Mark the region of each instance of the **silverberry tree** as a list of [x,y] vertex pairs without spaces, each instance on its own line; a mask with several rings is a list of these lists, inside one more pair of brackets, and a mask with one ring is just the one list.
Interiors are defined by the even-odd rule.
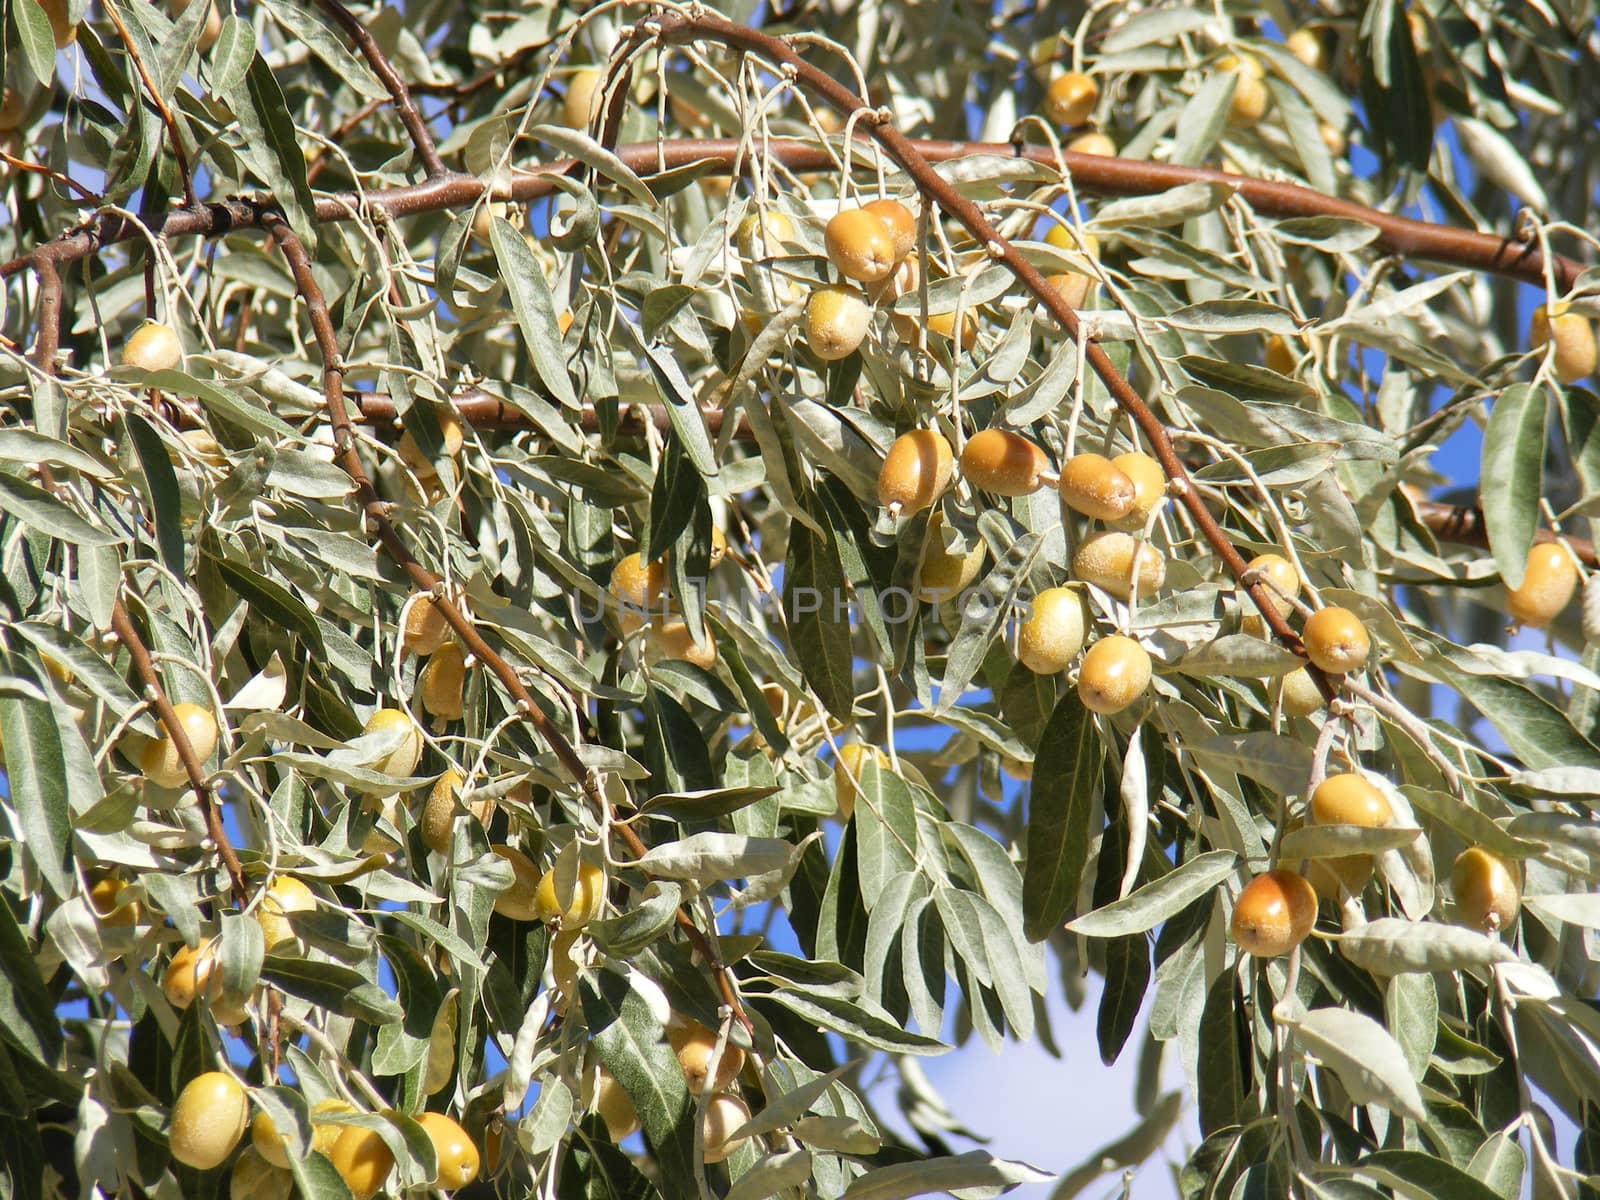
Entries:
[[[419,1190],[593,1198],[994,1196],[1022,1184],[1191,1196],[1584,1198],[1600,1189],[1600,823],[1600,594],[1590,522],[1600,514],[1599,307],[1600,39],[1595,0],[1058,5],[775,2],[347,5],[346,0],[7,0],[2,14],[0,452],[0,1191],[8,1196],[367,1197]],[[1033,1165],[952,1119],[918,1060],[1015,1041],[1063,1052],[1062,1087],[1095,1087],[1086,1057],[1134,1061],[1136,1125]],[[1056,1045],[1048,994],[1096,1006],[1096,1046]]]

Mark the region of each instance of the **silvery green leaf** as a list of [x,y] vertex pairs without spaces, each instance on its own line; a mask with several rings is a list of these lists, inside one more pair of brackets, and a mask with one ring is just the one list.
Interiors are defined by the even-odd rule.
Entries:
[[785,840],[708,831],[674,842],[655,846],[639,860],[640,867],[649,873],[661,877],[690,880],[702,884],[760,875],[781,869],[788,861],[793,845]]
[[1306,1013],[1293,1023],[1294,1036],[1301,1046],[1337,1074],[1347,1093],[1357,1104],[1378,1103],[1399,1115],[1423,1122],[1428,1116],[1401,1047],[1382,1026],[1363,1014],[1340,1008],[1321,1008]]
[[1234,873],[1238,864],[1238,856],[1229,850],[1213,850],[1199,855],[1140,888],[1125,898],[1079,917],[1065,927],[1070,931],[1092,937],[1116,937],[1148,931],[1183,909]]
[[948,1192],[964,1199],[998,1196],[1021,1184],[1049,1182],[1052,1176],[1025,1163],[999,1159],[982,1150],[974,1150],[961,1155],[929,1159],[877,1168],[855,1180],[844,1193],[844,1200],[904,1200],[909,1197]]
[[1431,922],[1414,922],[1398,918],[1380,918],[1348,931],[1336,938],[1341,953],[1359,967],[1377,974],[1390,975],[1405,972],[1435,972],[1486,967],[1515,960],[1515,954],[1497,938],[1460,926]]

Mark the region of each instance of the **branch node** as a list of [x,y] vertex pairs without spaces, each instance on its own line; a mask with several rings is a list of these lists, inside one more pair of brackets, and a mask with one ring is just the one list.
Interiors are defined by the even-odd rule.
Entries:
[[996,260],[1001,260],[1005,257],[1006,248],[1002,243],[996,240],[991,240],[986,243],[985,249],[990,258]]

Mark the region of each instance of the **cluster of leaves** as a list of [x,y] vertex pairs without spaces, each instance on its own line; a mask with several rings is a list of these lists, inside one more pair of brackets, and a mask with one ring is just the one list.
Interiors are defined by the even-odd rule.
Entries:
[[[9,778],[0,909],[0,1131],[13,1192],[39,1196],[47,1160],[109,1194],[219,1186],[168,1159],[165,1116],[185,1080],[230,1060],[261,1108],[305,1142],[310,1105],[346,1094],[453,1112],[485,1148],[497,1189],[582,1196],[993,1194],[1039,1173],[948,1142],[959,1130],[913,1060],[972,1040],[1051,1039],[1044,997],[1052,966],[1075,1003],[1100,973],[1099,1052],[1110,1063],[1138,1036],[1141,1126],[1062,1181],[1060,1195],[1153,1152],[1181,1115],[1154,1082],[1175,1053],[1200,1113],[1184,1194],[1520,1195],[1526,1169],[1553,1195],[1578,1195],[1600,1125],[1600,1025],[1591,1006],[1600,851],[1584,805],[1600,785],[1600,660],[1505,646],[1501,576],[1515,580],[1545,503],[1578,524],[1600,492],[1599,400],[1526,358],[1514,284],[1382,256],[1374,227],[1347,214],[1268,218],[1216,180],[1095,203],[1052,165],[974,153],[938,168],[1043,270],[1083,265],[1042,238],[1059,221],[1100,243],[1086,326],[1174,431],[1202,495],[1240,551],[1291,554],[1318,598],[1361,615],[1382,659],[1336,716],[1285,717],[1271,683],[1299,660],[1242,628],[1248,602],[1177,504],[1147,531],[1168,562],[1164,588],[1133,606],[1086,588],[1097,630],[1137,636],[1158,663],[1149,699],[1115,718],[1085,712],[1068,677],[1035,676],[1012,658],[1007,619],[1038,590],[1061,583],[1086,526],[1048,492],[1006,500],[959,484],[939,503],[943,529],[878,508],[878,468],[897,433],[1017,428],[1052,456],[1139,445],[1082,350],[858,131],[851,148],[787,77],[711,44],[638,50],[623,77],[619,144],[687,134],[744,138],[749,170],[733,187],[705,163],[652,172],[562,121],[562,94],[625,42],[618,11],[418,4],[363,21],[437,130],[446,163],[504,190],[529,163],[572,154],[581,164],[536,205],[382,206],[385,192],[417,182],[411,144],[371,67],[317,11],[279,0],[230,16],[203,52],[206,11],[117,2],[118,25],[90,16],[58,59],[36,0],[15,0],[2,69],[26,107],[9,152],[85,182],[114,210],[161,215],[184,186],[145,77],[157,88],[205,195],[265,194],[313,252],[354,400],[387,396],[416,450],[365,427],[358,448],[403,537],[572,742],[608,804],[600,811],[483,662],[468,666],[461,716],[433,721],[416,771],[386,772],[403,732],[363,732],[379,707],[413,708],[424,661],[401,650],[408,578],[372,538],[349,476],[334,463],[318,355],[295,280],[256,228],[185,242],[135,236],[70,264],[59,379],[6,349],[0,457],[1,726]],[[1554,13],[1439,3],[1319,9],[1329,69],[1308,68],[1249,14],[1137,5],[1087,11],[1063,39],[1059,12],[877,5],[813,11],[908,134],[1005,136],[1066,62],[1092,67],[1103,87],[1096,119],[1132,157],[1282,176],[1357,202],[1426,200],[1459,224],[1508,228],[1516,201],[1536,209],[1540,237],[1594,224],[1592,187],[1547,188],[1593,132],[1592,47],[1558,62]],[[152,650],[166,694],[217,713],[224,732],[208,768],[251,886],[288,873],[317,893],[291,944],[269,947],[228,882],[193,794],[145,779],[139,752],[160,731],[125,646],[106,635],[119,598]],[[925,286],[882,306],[859,352],[826,364],[798,336],[806,290],[832,278],[821,230],[840,198],[884,192],[921,207]],[[1349,854],[1374,851],[1380,874],[1287,963],[1238,956],[1225,937],[1232,896],[1269,863]],[[570,844],[606,869],[608,913],[583,933],[575,994],[556,988],[549,930],[493,911],[512,879],[501,843],[547,867]],[[697,1111],[662,1032],[669,1009],[722,1031],[748,1051],[749,1139],[720,1166],[702,1162]],[[1482,494],[1492,553],[1441,544],[1417,509],[1439,444],[1486,414]],[[1446,865],[1468,844],[1522,860],[1528,909],[1504,939],[1450,925]],[[666,556],[672,603],[713,666],[655,655],[606,587],[617,561]],[[1377,837],[1288,830],[1328,757],[1370,770],[1399,819]],[[83,218],[81,199],[44,174],[8,175],[7,253],[21,255]],[[953,604],[910,603],[930,538],[986,552],[974,589]],[[223,992],[176,1012],[158,984],[175,948],[219,937]],[[643,1124],[644,1148],[624,1154],[586,1108],[600,1064],[627,1088]],[[186,361],[154,375],[112,364],[144,315],[178,329]],[[450,769],[487,818],[461,816],[441,854],[419,827],[430,783]],[[1228,52],[1263,62],[1272,106],[1260,124],[1230,126]],[[780,135],[827,145],[852,170],[799,175],[759,150]],[[365,1118],[391,1132],[399,1185],[429,1180],[433,1154],[408,1120]],[[909,1143],[862,1096],[863,1056],[898,1074]],[[833,761],[848,741],[880,746],[842,823]],[[450,408],[469,393],[518,416],[449,441]],[[712,939],[752,1030],[734,1019],[680,912]],[[779,211],[793,236],[752,247],[736,234],[748,213]],[[1575,1159],[1559,1164],[1538,1103],[1581,1129]],[[294,1165],[304,1195],[345,1194],[315,1155]],[[932,335],[927,316],[954,311],[977,330],[971,348]],[[7,311],[28,313],[43,281],[15,270]],[[114,921],[88,895],[106,876],[126,883]],[[1576,481],[1569,496],[1543,485],[1547,451]],[[617,836],[623,819],[651,849],[634,861]],[[244,1003],[250,1019],[228,1030],[212,1010]],[[1275,337],[1293,362],[1261,363]],[[1574,613],[1553,634],[1581,644]]]

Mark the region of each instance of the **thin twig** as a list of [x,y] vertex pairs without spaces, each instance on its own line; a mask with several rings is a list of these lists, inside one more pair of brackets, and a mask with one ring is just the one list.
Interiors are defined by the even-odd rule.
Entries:
[[163,99],[157,85],[150,75],[114,3],[108,2],[103,7],[116,29],[150,99],[166,129],[184,191],[187,209],[198,207],[199,201],[194,188],[187,154],[175,118]]
[[[284,254],[308,312],[323,363],[324,396],[332,429],[336,462],[353,480],[364,517],[383,547],[416,587],[425,590],[464,648],[490,670],[510,694],[518,710],[554,754],[558,762],[598,811],[613,815],[596,775],[585,766],[573,745],[537,703],[515,671],[479,634],[471,621],[450,598],[442,578],[421,565],[401,538],[356,451],[357,437],[344,396],[342,360],[333,323],[303,244],[276,211],[264,215],[263,226]],[[713,973],[722,997],[748,1031],[752,1028],[719,955],[689,915],[679,907],[676,922]],[[648,848],[631,828],[617,822],[617,831],[635,858],[643,858]]]
[[355,43],[370,67],[392,97],[399,117],[411,140],[417,157],[430,181],[446,176],[448,171],[439,155],[432,135],[415,104],[408,88],[368,30],[339,0],[317,0],[320,5]]
[[4,151],[0,151],[0,160],[14,169],[26,172],[40,174],[66,187],[89,204],[96,205],[102,203],[102,198],[84,185],[66,175],[42,164],[30,162],[16,157]]

